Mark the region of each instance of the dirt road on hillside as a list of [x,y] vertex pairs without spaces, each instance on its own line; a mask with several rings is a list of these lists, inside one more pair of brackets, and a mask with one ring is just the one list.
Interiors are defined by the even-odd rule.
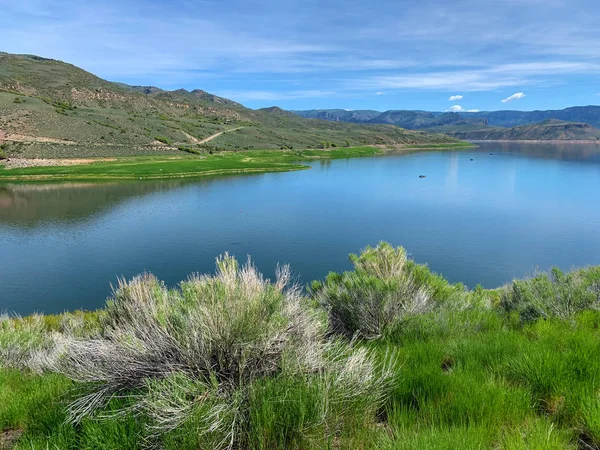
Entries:
[[245,127],[239,127],[237,128],[236,128],[219,132],[195,143],[202,144],[209,142],[225,133],[227,133],[235,131]]

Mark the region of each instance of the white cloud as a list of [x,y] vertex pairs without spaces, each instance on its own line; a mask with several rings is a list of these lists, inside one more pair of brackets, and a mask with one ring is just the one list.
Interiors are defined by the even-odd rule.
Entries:
[[436,90],[459,90],[468,92],[487,91],[503,88],[514,88],[529,85],[542,84],[548,81],[548,76],[584,74],[588,75],[600,73],[600,64],[594,63],[575,63],[560,61],[533,63],[518,63],[495,65],[490,67],[472,68],[460,70],[433,70],[416,73],[397,75],[375,76],[362,79],[355,79],[348,82],[349,87],[359,90],[364,89],[386,90],[403,89]]
[[381,91],[377,92],[376,93],[375,95],[379,96],[383,95],[383,92],[379,92]]
[[219,92],[219,95],[237,101],[276,101],[291,100],[307,98],[316,98],[329,97],[335,95],[335,92],[329,91],[314,90],[294,91],[279,92],[275,91],[229,91]]
[[506,103],[511,101],[520,99],[526,96],[524,93],[520,92],[518,93],[516,93],[500,101],[503,103]]
[[[503,90],[515,91],[571,83],[576,75],[589,84],[583,89],[593,89],[593,79],[600,74],[600,29],[597,25],[597,15],[589,13],[593,0],[506,0],[494,3],[492,15],[489,0],[430,0],[414,5],[409,2],[307,1],[274,2],[270,0],[255,0],[250,8],[235,8],[239,1],[179,0],[172,2],[150,2],[152,7],[140,8],[141,1],[105,1],[69,2],[65,0],[0,0],[3,22],[1,50],[19,53],[34,53],[71,62],[108,79],[135,84],[152,84],[167,88],[203,88],[211,91],[240,90],[242,100],[264,102],[321,96],[319,91],[338,91],[331,97],[392,95],[401,90],[436,90],[441,99],[450,92],[469,92]],[[452,94],[443,107],[462,103],[463,95]],[[328,29],[328,38],[324,43],[321,32]],[[418,107],[419,100],[416,96],[410,107]],[[197,30],[202,30],[202,39],[197,39]]]
[[460,112],[475,113],[480,111],[477,109],[467,109],[469,110],[464,109],[461,105],[453,105],[446,111],[453,112]]

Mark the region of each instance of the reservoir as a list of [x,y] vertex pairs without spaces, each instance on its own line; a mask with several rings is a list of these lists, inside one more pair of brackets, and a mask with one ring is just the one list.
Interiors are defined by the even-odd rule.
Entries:
[[54,313],[82,308],[94,309],[102,306],[119,276],[128,278],[148,270],[172,287],[192,273],[213,272],[215,257],[226,251],[245,261],[249,255],[266,277],[272,277],[278,263],[289,263],[300,284],[324,278],[329,271],[350,270],[348,255],[383,240],[405,248],[415,261],[424,263],[453,282],[492,288],[555,266],[563,269],[600,264],[600,146],[592,144],[486,143],[470,150],[424,151],[355,159],[309,162],[311,170],[201,179],[102,183],[0,184],[0,310],[26,314],[34,312]]

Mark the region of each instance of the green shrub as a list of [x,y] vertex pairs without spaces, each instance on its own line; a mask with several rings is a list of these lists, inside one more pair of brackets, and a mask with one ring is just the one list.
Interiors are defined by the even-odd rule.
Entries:
[[410,318],[431,310],[434,305],[427,285],[418,283],[408,269],[409,265],[405,250],[401,247],[395,248],[386,243],[381,243],[375,248],[368,247],[359,255],[351,255],[350,259],[354,266],[354,271],[341,274],[330,273],[324,283],[313,283],[313,293],[318,302],[330,314],[330,332],[351,337],[358,336],[368,339],[374,339],[397,332]]
[[178,150],[193,154],[199,155],[203,153],[202,152],[196,149],[184,146],[178,146]]
[[556,317],[562,319],[570,319],[578,312],[590,309],[598,309],[600,305],[600,267],[593,267],[565,273],[555,268],[548,274],[542,274],[530,279],[520,280],[515,280],[510,288],[504,290],[500,304],[501,308],[507,313],[516,313],[523,322],[531,321],[540,318],[549,318]]
[[170,138],[163,136],[155,136],[155,138],[154,139],[167,145],[171,145],[172,144],[172,140]]
[[18,318],[13,318],[3,315],[0,318],[0,368],[12,368],[41,370],[43,364],[43,360],[54,347],[54,342],[51,336],[47,333],[45,329],[43,316],[36,315],[28,317],[24,319]]
[[310,420],[325,423],[359,413],[363,421],[369,412],[373,418],[384,397],[392,372],[388,364],[379,369],[365,349],[352,350],[347,344],[326,342],[324,338],[325,327],[318,312],[310,309],[298,288],[288,286],[290,275],[288,268],[279,269],[275,283],[265,280],[250,262],[241,268],[234,258],[226,255],[217,259],[217,273],[213,276],[194,276],[181,283],[179,289],[169,290],[153,276],[145,274],[129,282],[121,281],[101,320],[102,333],[89,339],[65,334],[60,341],[60,357],[48,359],[48,368],[88,387],[89,391],[70,405],[71,421],[76,422],[107,408],[112,400],[127,397],[129,401],[110,413],[141,413],[150,420],[146,431],[150,437],[171,436],[179,430],[191,428],[202,444],[201,448],[245,447],[252,434],[245,419],[252,416],[252,392],[269,379],[277,377],[315,384],[320,391],[317,417]]
[[[205,448],[299,449],[336,448],[387,449],[455,448],[552,449],[600,448],[600,312],[597,308],[600,267],[566,273],[558,272],[514,282],[510,289],[466,291],[408,259],[405,250],[382,243],[350,257],[355,270],[340,274],[331,273],[323,283],[314,282],[311,302],[289,283],[289,269],[280,269],[274,283],[264,279],[250,263],[243,266],[227,255],[217,260],[217,275],[195,275],[171,290],[149,274],[121,283],[104,310],[42,317],[0,318],[0,430],[25,430],[13,448],[140,448],[144,446],[183,450]],[[335,334],[373,339],[349,343]],[[426,294],[426,303],[417,297]]]

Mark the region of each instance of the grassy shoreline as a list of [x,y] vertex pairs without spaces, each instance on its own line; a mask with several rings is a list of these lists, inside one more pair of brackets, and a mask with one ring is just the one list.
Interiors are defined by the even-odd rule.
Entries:
[[344,273],[330,273],[325,280],[313,283],[308,294],[285,288],[291,274],[283,269],[273,283],[263,279],[253,266],[242,266],[226,255],[217,260],[217,274],[192,277],[170,290],[148,273],[120,285],[103,310],[21,318],[0,317],[0,448],[123,449],[163,448],[167,450],[229,449],[435,449],[572,450],[600,448],[600,266],[565,273],[556,270],[497,289],[466,289],[460,284],[452,284],[406,257],[406,251],[383,244],[350,257],[355,269]]
[[201,157],[188,155],[176,156],[139,157],[117,158],[113,161],[100,160],[87,164],[56,166],[40,166],[8,169],[0,165],[0,182],[63,181],[146,180],[181,178],[196,178],[206,176],[246,173],[257,173],[291,171],[309,169],[300,162],[305,161],[327,159],[336,159],[382,155],[391,151],[432,150],[472,148],[470,144],[462,142],[454,145],[420,145],[389,148],[379,148],[370,146],[343,148],[328,150],[279,150],[232,152],[221,152],[213,154],[206,154]]

